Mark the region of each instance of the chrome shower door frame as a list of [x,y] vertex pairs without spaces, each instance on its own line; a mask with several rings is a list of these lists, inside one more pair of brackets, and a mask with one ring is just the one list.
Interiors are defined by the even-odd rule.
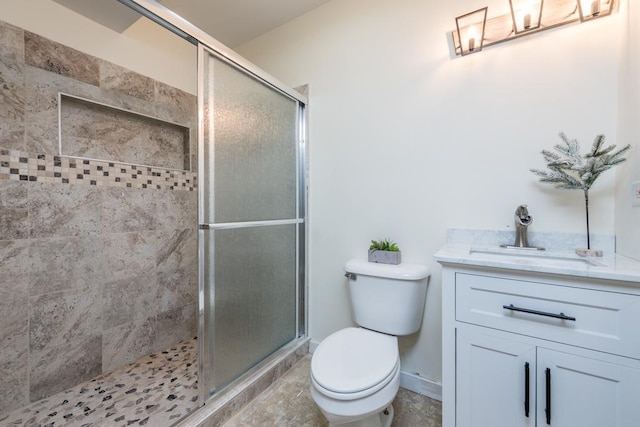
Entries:
[[[203,381],[199,381],[200,397],[204,401],[221,390],[213,390],[209,385],[212,378],[214,360],[212,354],[214,349],[213,336],[214,331],[207,330],[208,326],[214,324],[216,306],[214,301],[216,289],[215,278],[205,270],[216,261],[212,254],[214,246],[213,237],[206,234],[221,230],[289,225],[296,225],[296,280],[295,335],[294,340],[306,335],[307,328],[306,291],[306,202],[306,104],[283,91],[275,85],[204,45],[199,43],[198,52],[198,112],[199,116],[198,135],[198,258],[199,270],[198,274],[200,310],[199,316],[200,362]],[[208,106],[207,101],[205,78],[213,81],[217,78],[210,69],[208,76],[206,63],[210,56],[223,62],[256,81],[296,103],[295,155],[296,165],[295,218],[282,219],[233,222],[207,222],[211,212],[215,211],[213,172],[209,174],[210,179],[206,180],[205,170],[215,171],[213,148],[208,150],[211,154],[205,156],[207,143],[215,147],[214,118],[216,107],[213,101]]]
[[[308,321],[307,298],[308,283],[306,267],[307,263],[307,156],[307,97],[273,77],[206,33],[159,3],[151,0],[117,0],[198,47],[198,171],[204,170],[205,160],[201,154],[204,147],[204,132],[203,63],[202,59],[205,51],[230,64],[275,90],[296,101],[298,105],[297,130],[297,217],[286,223],[297,224],[296,237],[296,283],[296,329],[298,338],[307,336]],[[235,224],[208,224],[203,222],[206,199],[200,180],[198,178],[198,286],[199,304],[198,308],[199,364],[199,386],[200,404],[204,404],[212,395],[203,385],[208,381],[201,381],[210,373],[212,361],[209,357],[208,350],[209,338],[206,329],[207,304],[211,304],[210,297],[205,290],[204,273],[203,233],[212,229],[233,228]],[[263,221],[259,224],[244,224],[254,226],[278,225],[282,223],[278,220],[269,224]]]

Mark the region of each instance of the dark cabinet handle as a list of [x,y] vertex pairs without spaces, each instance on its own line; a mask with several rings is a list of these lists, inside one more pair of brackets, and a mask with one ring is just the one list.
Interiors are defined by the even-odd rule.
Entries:
[[545,412],[546,416],[546,424],[549,425],[551,424],[551,372],[549,368],[546,368],[545,373],[546,400],[545,404],[546,404]]
[[520,312],[528,313],[537,315],[549,317],[558,318],[563,320],[576,321],[575,317],[568,316],[563,313],[558,313],[560,314],[546,312],[530,309],[525,308],[517,307],[512,304],[508,305],[503,305],[503,308],[509,310]]
[[529,364],[527,361],[524,366],[525,376],[525,399],[524,404],[525,416],[529,418],[530,396],[529,392],[530,386],[530,369]]

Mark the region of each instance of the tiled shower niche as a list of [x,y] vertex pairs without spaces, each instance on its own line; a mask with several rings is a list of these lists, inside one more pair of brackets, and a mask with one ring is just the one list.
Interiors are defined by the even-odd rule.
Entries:
[[[196,335],[197,329],[197,209],[196,174],[188,165],[195,165],[196,97],[181,90],[0,21],[0,343],[0,418],[6,413]],[[67,142],[60,154],[59,136],[61,129]],[[87,109],[96,114],[110,116],[102,121],[87,114]],[[101,149],[98,142],[122,146]],[[59,93],[68,95],[60,106]],[[70,113],[84,108],[84,116]],[[158,123],[170,123],[168,129]]]
[[58,97],[60,137],[60,155],[104,160],[180,170],[191,170],[190,147],[190,129],[186,126],[162,120],[149,116],[61,93]]

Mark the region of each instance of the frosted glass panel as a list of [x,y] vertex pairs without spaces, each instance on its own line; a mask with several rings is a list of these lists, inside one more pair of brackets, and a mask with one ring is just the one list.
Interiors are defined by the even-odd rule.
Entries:
[[215,327],[213,342],[213,389],[216,390],[227,384],[271,353],[296,337],[296,225],[275,226],[212,231],[214,238],[214,278],[215,282],[213,323]]
[[209,222],[231,222],[296,218],[296,160],[297,102],[287,97],[216,58],[211,58],[213,82],[213,115],[214,201],[213,217]]
[[198,178],[200,237],[200,280],[202,308],[202,377],[199,381],[210,395],[217,392],[302,333],[301,320],[305,318],[301,296],[304,292],[304,217],[304,193],[297,193],[305,187],[299,164],[303,156],[303,147],[298,147],[301,137],[303,110],[302,102],[281,93],[265,83],[217,58],[200,47],[201,131]]

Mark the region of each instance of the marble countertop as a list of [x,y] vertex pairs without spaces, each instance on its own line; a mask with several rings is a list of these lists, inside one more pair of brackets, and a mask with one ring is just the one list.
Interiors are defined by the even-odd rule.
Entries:
[[569,250],[554,250],[536,251],[517,249],[507,249],[494,245],[486,245],[475,243],[449,243],[443,247],[434,255],[434,259],[442,264],[457,264],[473,266],[501,268],[511,270],[527,271],[622,281],[635,282],[640,286],[640,262],[614,253],[606,254],[602,257],[581,257]]

